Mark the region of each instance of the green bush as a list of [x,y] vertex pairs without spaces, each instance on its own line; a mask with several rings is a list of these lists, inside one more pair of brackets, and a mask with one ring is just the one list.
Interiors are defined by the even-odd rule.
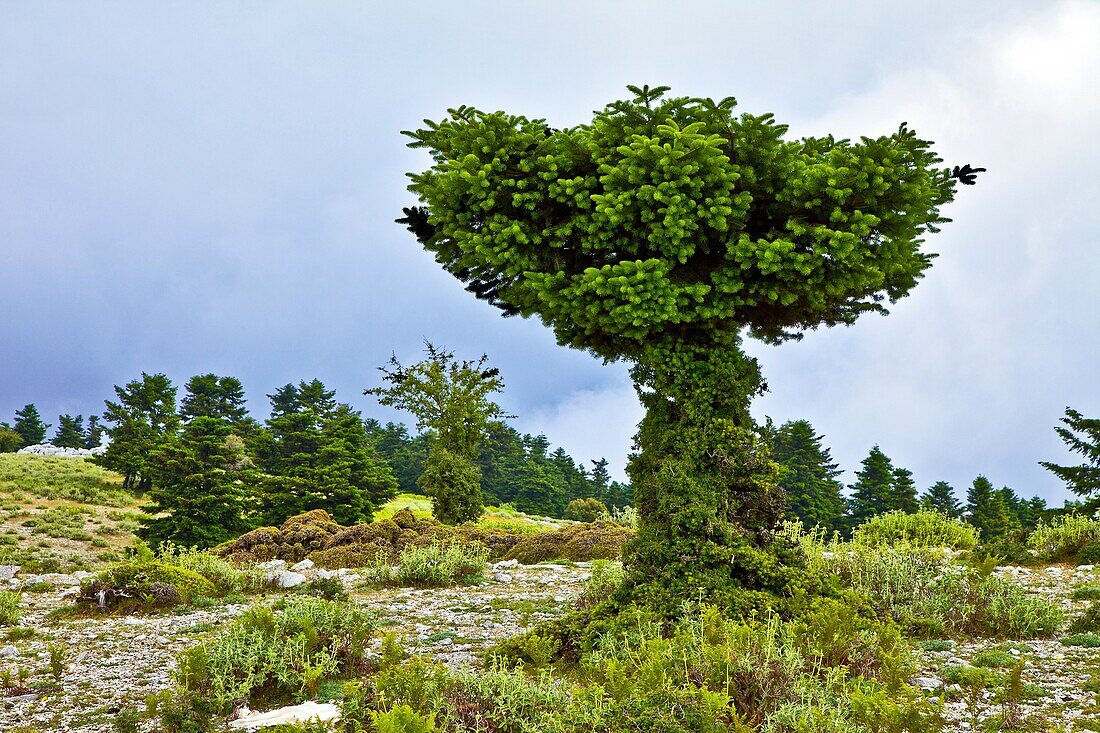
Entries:
[[609,518],[609,513],[607,508],[600,500],[593,498],[586,498],[584,499],[574,499],[569,502],[564,513],[565,518],[570,520],[582,522],[594,522],[601,519],[605,519]]
[[1096,584],[1082,584],[1075,587],[1072,593],[1072,598],[1078,600],[1100,600],[1100,585]]
[[1061,608],[1027,592],[1024,588],[1008,579],[994,575],[980,568],[949,566],[932,550],[876,548],[852,546],[849,551],[837,551],[821,560],[823,568],[857,593],[877,617],[892,620],[902,625],[909,633],[926,638],[974,636],[992,638],[1025,638],[1050,636],[1058,629],[1064,618]]
[[1092,545],[1100,543],[1100,519],[1093,518],[1078,514],[1068,514],[1056,517],[1048,523],[1041,521],[1028,538],[1027,544],[1041,559],[1052,562],[1069,561],[1079,557],[1081,553]]
[[431,545],[423,547],[409,547],[399,555],[399,567],[395,575],[396,583],[418,587],[436,587],[476,583],[482,580],[487,559],[487,551],[477,546],[452,545]]
[[216,586],[198,572],[157,560],[134,560],[115,564],[82,583],[77,603],[83,605],[93,605],[121,611],[148,610],[171,607],[181,603],[190,603],[200,597],[214,597],[217,592]]
[[235,593],[256,593],[270,587],[271,583],[266,578],[263,570],[255,567],[245,568],[238,568],[209,551],[180,547],[170,543],[163,543],[157,555],[157,560],[197,573],[207,579],[214,586],[216,598]]
[[516,559],[525,564],[532,564],[552,560],[586,561],[600,559],[615,560],[620,559],[624,545],[634,536],[634,532],[626,527],[610,522],[599,521],[591,523],[582,523],[525,537],[508,552],[505,559]]
[[1068,629],[1070,633],[1093,632],[1100,632],[1100,602],[1094,600],[1088,607],[1082,615],[1073,620]]
[[591,607],[611,597],[622,584],[624,580],[624,572],[622,563],[618,561],[600,560],[594,560],[592,566],[591,573],[575,603],[576,607],[581,609]]
[[349,604],[303,595],[287,597],[272,608],[256,605],[215,638],[180,654],[177,675],[177,697],[207,699],[215,711],[228,712],[234,700],[246,698],[252,706],[298,701],[314,694],[322,683],[351,675],[363,669],[363,649],[374,632],[373,619],[367,612]]
[[20,608],[21,594],[14,591],[0,591],[0,626],[13,626],[18,623],[23,613]]
[[965,550],[974,548],[978,543],[979,537],[978,532],[973,526],[935,511],[924,510],[913,513],[893,511],[872,518],[854,530],[851,541],[855,544],[870,547],[891,547],[904,545],[914,547],[948,548]]
[[1075,646],[1089,648],[1100,648],[1100,635],[1090,632],[1083,632],[1068,636],[1062,639],[1061,644],[1068,646]]
[[371,711],[371,718],[373,725],[373,730],[377,733],[431,733],[436,730],[434,713],[423,717],[407,705],[398,705],[390,710],[383,712]]

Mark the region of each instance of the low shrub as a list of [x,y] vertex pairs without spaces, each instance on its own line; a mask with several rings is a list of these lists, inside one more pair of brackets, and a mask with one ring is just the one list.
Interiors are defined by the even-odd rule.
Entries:
[[1068,636],[1062,639],[1061,643],[1066,646],[1073,646],[1089,648],[1100,648],[1100,635],[1090,632],[1083,632]]
[[1068,629],[1070,633],[1092,632],[1096,632],[1100,633],[1100,602],[1094,601],[1087,608],[1083,614],[1072,621]]
[[435,723],[435,715],[430,713],[426,716],[422,716],[410,707],[406,705],[399,705],[387,711],[382,712],[372,711],[370,715],[375,733],[431,733],[437,730]]
[[238,568],[209,551],[192,548],[184,548],[168,543],[161,545],[157,560],[195,572],[207,579],[215,587],[214,595],[218,597],[236,593],[257,593],[271,586],[266,578],[263,570],[259,568]]
[[1048,523],[1041,521],[1028,538],[1027,545],[1036,552],[1040,559],[1052,562],[1070,561],[1079,558],[1080,554],[1094,544],[1100,544],[1100,519],[1077,514],[1069,514],[1056,517]]
[[624,526],[605,521],[598,521],[593,523],[583,523],[536,534],[520,540],[506,555],[504,559],[515,559],[524,564],[532,564],[552,560],[586,561],[600,559],[620,559],[624,544],[634,536],[634,532]]
[[624,579],[623,565],[620,561],[600,560],[594,560],[592,566],[591,573],[575,603],[576,607],[580,609],[591,607],[611,597],[622,584]]
[[1100,585],[1094,584],[1082,584],[1075,587],[1072,592],[1072,598],[1078,600],[1100,600]]
[[119,563],[104,570],[82,583],[77,599],[77,604],[121,611],[151,610],[171,607],[181,603],[189,603],[200,597],[213,597],[217,592],[213,583],[195,571],[160,561],[135,560]]
[[601,519],[608,519],[609,515],[607,507],[600,500],[593,498],[586,498],[582,499],[574,499],[569,502],[564,513],[565,518],[570,520],[582,522],[594,522]]
[[394,578],[398,584],[419,587],[437,587],[477,583],[482,580],[487,559],[487,551],[477,546],[453,545],[431,545],[423,547],[409,547],[399,555],[399,565]]
[[0,626],[13,626],[18,623],[22,616],[22,612],[20,606],[21,594],[14,591],[0,591]]
[[217,637],[185,651],[179,656],[176,699],[204,699],[213,712],[228,713],[234,700],[245,699],[253,707],[299,701],[314,694],[322,683],[352,675],[364,669],[363,651],[374,632],[373,618],[357,606],[304,595],[287,597],[272,607],[254,606]]
[[913,513],[894,511],[876,516],[856,528],[852,536],[853,544],[870,547],[888,547],[901,546],[943,548],[967,550],[978,545],[979,533],[973,526],[935,511],[923,510]]
[[822,560],[826,572],[835,574],[843,584],[854,590],[876,617],[896,621],[913,635],[927,638],[975,636],[989,638],[1025,638],[1050,636],[1058,629],[1065,617],[1061,608],[1027,592],[1023,587],[1008,579],[991,574],[991,568],[949,566],[934,551],[898,548],[878,549],[851,545],[851,550],[826,554]]

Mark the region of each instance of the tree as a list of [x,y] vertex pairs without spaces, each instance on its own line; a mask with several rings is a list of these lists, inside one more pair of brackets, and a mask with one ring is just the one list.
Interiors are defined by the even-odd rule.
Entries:
[[565,513],[565,518],[576,521],[583,522],[594,522],[607,517],[609,513],[607,507],[599,500],[595,498],[577,498],[570,501],[567,506]]
[[16,452],[24,445],[22,435],[13,429],[10,424],[4,422],[0,424],[0,453]]
[[874,445],[856,475],[857,479],[850,487],[852,494],[849,500],[849,523],[852,528],[865,522],[869,519],[892,509],[895,469],[890,460],[878,445]]
[[240,380],[234,377],[220,377],[211,373],[193,376],[185,385],[185,394],[180,404],[180,417],[186,422],[198,417],[211,417],[225,421],[231,425],[235,425],[248,419],[244,390]]
[[[381,404],[406,410],[414,416],[421,431],[431,431],[429,452],[419,484],[433,499],[433,514],[442,522],[450,524],[476,520],[483,511],[480,483],[480,472],[476,464],[480,445],[488,435],[491,422],[508,416],[489,396],[502,390],[503,384],[498,370],[487,366],[487,354],[476,360],[457,360],[453,353],[426,342],[427,359],[405,368],[394,355],[388,364],[380,368],[386,386],[366,390],[365,394],[376,396]],[[454,486],[444,483],[447,477],[461,478]],[[445,451],[447,455],[432,459],[435,451]],[[456,462],[469,462],[469,468],[459,468]],[[428,464],[436,465],[429,476]],[[476,473],[477,481],[469,480]]]
[[104,428],[99,422],[99,416],[94,414],[89,416],[84,436],[84,448],[91,449],[99,447],[102,443]]
[[334,393],[318,380],[284,385],[271,395],[272,413],[265,430],[256,432],[252,445],[262,472],[254,477],[253,488],[260,506],[260,521],[273,526],[292,516],[316,509],[326,510],[337,522],[348,525],[370,520],[376,508],[396,494],[397,483],[390,468],[378,455],[360,415],[348,405],[336,402]]
[[53,446],[71,448],[85,448],[85,433],[82,415],[73,416],[65,414],[59,416],[58,428],[51,442]]
[[675,616],[685,599],[702,597],[738,612],[773,605],[799,581],[796,552],[774,540],[773,529],[785,510],[776,472],[749,412],[749,402],[765,387],[757,362],[740,349],[743,332],[774,344],[822,325],[851,324],[863,313],[881,313],[913,288],[933,258],[921,248],[924,236],[944,220],[939,209],[954,197],[955,180],[926,143],[903,125],[893,135],[849,141],[826,137],[789,140],[771,115],[734,114],[735,99],[663,98],[669,88],[629,87],[634,98],[611,103],[586,124],[555,130],[544,121],[463,106],[407,135],[433,158],[429,169],[412,175],[410,189],[421,201],[401,219],[429,252],[476,295],[510,315],[538,316],[563,343],[610,361],[630,361],[632,377],[646,411],[628,468],[639,513],[638,533],[627,554],[627,586],[634,599]]
[[955,497],[953,488],[946,481],[938,481],[929,488],[921,498],[921,506],[926,509],[937,511],[949,517],[957,519],[962,518],[963,514],[962,507]]
[[50,425],[43,422],[36,406],[31,403],[16,411],[13,429],[21,436],[24,446],[37,445],[45,443],[47,431]]
[[979,532],[982,541],[986,542],[1001,538],[1013,529],[1015,523],[1002,493],[993,489],[992,485],[984,475],[979,475],[974,481],[967,494],[967,519]]
[[822,445],[823,436],[817,434],[807,420],[787,421],[772,433],[772,458],[780,465],[779,485],[787,494],[791,515],[802,521],[807,527],[822,526],[829,529],[838,529],[845,510],[845,501],[841,493],[841,485],[837,478],[841,473],[831,456],[830,450]]
[[1084,497],[1100,496],[1100,418],[1085,418],[1079,411],[1066,407],[1064,418],[1059,419],[1066,427],[1055,427],[1056,432],[1072,453],[1081,455],[1084,460],[1082,464],[1074,466],[1065,466],[1043,461],[1041,465],[1053,473],[1060,479],[1075,493]]
[[899,467],[894,470],[888,511],[902,511],[906,513],[915,513],[919,508],[915,483],[911,471]]
[[114,388],[118,401],[105,401],[104,421],[110,425],[106,430],[111,440],[105,452],[94,459],[97,463],[124,476],[124,487],[141,492],[147,491],[153,482],[147,470],[149,456],[169,434],[174,432],[179,422],[176,412],[176,388],[164,374],[148,374],[143,372],[141,378]]
[[233,538],[249,528],[244,519],[245,499],[240,473],[247,464],[240,438],[233,435],[227,421],[201,415],[186,423],[179,434],[169,434],[153,452],[145,469],[153,484],[148,494],[151,502],[143,508],[151,516],[143,518],[139,536],[153,546],[169,541],[182,546],[209,547]]
[[368,432],[374,441],[376,451],[390,466],[398,483],[399,491],[405,493],[415,493],[418,487],[417,480],[424,470],[424,463],[427,456],[427,436],[410,437],[406,426],[400,423],[388,422],[383,426],[376,420],[368,418],[365,422]]

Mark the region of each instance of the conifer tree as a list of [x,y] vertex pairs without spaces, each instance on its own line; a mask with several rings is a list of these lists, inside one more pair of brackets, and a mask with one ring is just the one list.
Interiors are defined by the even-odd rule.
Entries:
[[46,442],[47,429],[51,426],[43,422],[35,404],[31,403],[16,411],[13,428],[22,438],[23,446],[38,445]]
[[838,529],[845,510],[845,501],[841,493],[841,485],[837,478],[841,472],[831,456],[830,450],[822,445],[823,436],[817,434],[807,420],[787,421],[772,433],[772,457],[780,465],[779,484],[787,494],[791,515],[808,527],[822,526],[828,529]]
[[151,486],[152,479],[147,469],[149,456],[169,434],[173,434],[180,420],[176,412],[176,389],[165,374],[148,374],[143,372],[141,378],[114,388],[118,401],[105,401],[106,409],[102,419],[110,425],[106,430],[111,440],[105,452],[93,459],[97,463],[124,476],[124,487],[141,492],[147,491]]
[[848,521],[853,528],[873,517],[892,509],[893,489],[895,476],[893,463],[876,444],[863,461],[861,469],[856,474],[857,481],[849,486],[852,492],[849,501]]
[[390,466],[398,483],[398,490],[403,493],[414,493],[418,491],[417,480],[424,470],[424,465],[428,450],[428,437],[421,435],[411,437],[406,426],[400,423],[388,422],[384,425],[373,419],[366,419],[367,431],[374,441],[377,452]]
[[99,447],[102,443],[104,428],[99,422],[99,416],[94,414],[88,417],[86,429],[84,435],[84,448],[91,449]]
[[82,415],[72,416],[67,414],[59,415],[59,423],[51,444],[58,447],[75,448],[83,448],[85,444],[85,433]]
[[403,221],[437,260],[478,296],[510,315],[539,316],[561,342],[611,361],[626,360],[646,412],[629,467],[639,514],[638,534],[627,554],[627,586],[635,600],[673,617],[688,598],[703,598],[739,613],[770,605],[798,580],[796,552],[775,540],[774,528],[785,510],[776,472],[749,413],[749,402],[765,387],[757,362],[740,347],[744,333],[774,344],[823,325],[848,324],[907,295],[933,260],[921,243],[944,220],[939,209],[955,197],[953,172],[904,124],[893,135],[853,140],[828,137],[791,139],[771,115],[735,114],[735,99],[663,98],[668,88],[630,87],[633,98],[611,103],[588,123],[555,130],[543,120],[458,106],[444,119],[407,134],[432,156],[429,169],[412,175],[410,189],[424,205],[406,210]]
[[233,436],[227,421],[203,416],[194,418],[184,425],[180,434],[168,434],[153,452],[144,470],[151,479],[150,503],[143,508],[150,516],[143,518],[139,536],[154,547],[166,541],[182,546],[206,548],[236,537],[249,528],[244,519],[245,499],[240,473],[247,464],[240,439]]
[[185,422],[201,416],[224,420],[232,426],[245,421],[248,417],[244,391],[241,382],[235,377],[220,377],[211,373],[193,376],[185,385],[185,394],[180,403],[180,416]]
[[[376,396],[381,404],[407,410],[414,416],[421,431],[431,431],[431,446],[418,484],[433,500],[433,514],[439,521],[450,524],[476,520],[483,511],[479,468],[476,464],[481,444],[487,437],[491,422],[508,416],[489,396],[502,390],[504,386],[497,369],[488,367],[487,354],[476,360],[457,360],[453,353],[426,342],[427,359],[405,368],[393,355],[388,365],[380,368],[386,386],[366,390],[365,394]],[[445,451],[449,454],[432,461],[434,451]],[[449,476],[460,480],[454,485],[443,483]],[[466,461],[470,466],[461,468],[455,462]],[[429,463],[434,463],[432,471],[427,469]],[[469,480],[476,474],[477,481]],[[463,493],[461,497],[450,494]]]
[[1066,483],[1067,487],[1081,497],[1100,497],[1100,418],[1087,418],[1076,410],[1066,407],[1064,418],[1060,419],[1064,426],[1055,428],[1057,433],[1072,453],[1080,455],[1084,460],[1080,465],[1066,466],[1044,461],[1039,463]]
[[915,513],[919,508],[916,487],[912,476],[912,472],[906,469],[897,467],[894,471],[888,511],[901,511],[907,513]]
[[929,488],[921,498],[921,504],[922,508],[939,512],[951,518],[960,519],[963,515],[962,506],[955,497],[953,488],[946,481],[938,481]]
[[977,529],[983,542],[999,539],[1008,533],[1014,526],[1013,518],[1001,492],[994,490],[992,485],[984,475],[979,475],[974,481],[967,494],[967,521]]
[[348,525],[370,520],[376,508],[396,494],[397,483],[389,466],[379,457],[359,413],[335,400],[335,393],[318,380],[284,385],[271,395],[272,413],[265,430],[259,431],[253,439],[253,448],[262,473],[254,476],[254,490],[260,505],[260,519],[264,524],[275,525],[290,517],[314,509],[324,509],[339,523]]

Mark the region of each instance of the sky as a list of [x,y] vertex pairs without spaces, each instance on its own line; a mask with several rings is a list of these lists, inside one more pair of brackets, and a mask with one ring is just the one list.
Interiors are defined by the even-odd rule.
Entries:
[[554,126],[579,125],[632,84],[668,84],[676,94],[737,98],[743,111],[775,113],[793,135],[887,135],[905,120],[951,164],[974,163],[990,170],[944,212],[954,220],[928,243],[940,256],[922,283],[885,318],[867,315],[853,327],[817,330],[796,344],[751,345],[771,388],[753,407],[757,418],[810,419],[848,475],[876,443],[924,487],[942,479],[963,490],[977,474],[1057,504],[1071,495],[1036,462],[1071,460],[1053,429],[1066,406],[1100,415],[1100,189],[1095,131],[1100,127],[1100,2],[591,2],[189,2],[2,3],[0,12],[0,421],[31,401],[55,424],[57,413],[98,413],[113,387],[146,372],[164,372],[180,384],[196,373],[230,374],[243,380],[255,415],[266,417],[266,394],[289,381],[319,377],[369,417],[403,419],[362,395],[390,354],[416,361],[425,338],[471,358],[487,352],[508,385],[501,399],[521,431],[540,432],[581,460],[606,456],[620,477],[641,412],[624,367],[560,346],[538,320],[507,319],[463,290],[394,220],[413,201],[405,175],[429,164],[399,133],[461,104],[545,118]]

